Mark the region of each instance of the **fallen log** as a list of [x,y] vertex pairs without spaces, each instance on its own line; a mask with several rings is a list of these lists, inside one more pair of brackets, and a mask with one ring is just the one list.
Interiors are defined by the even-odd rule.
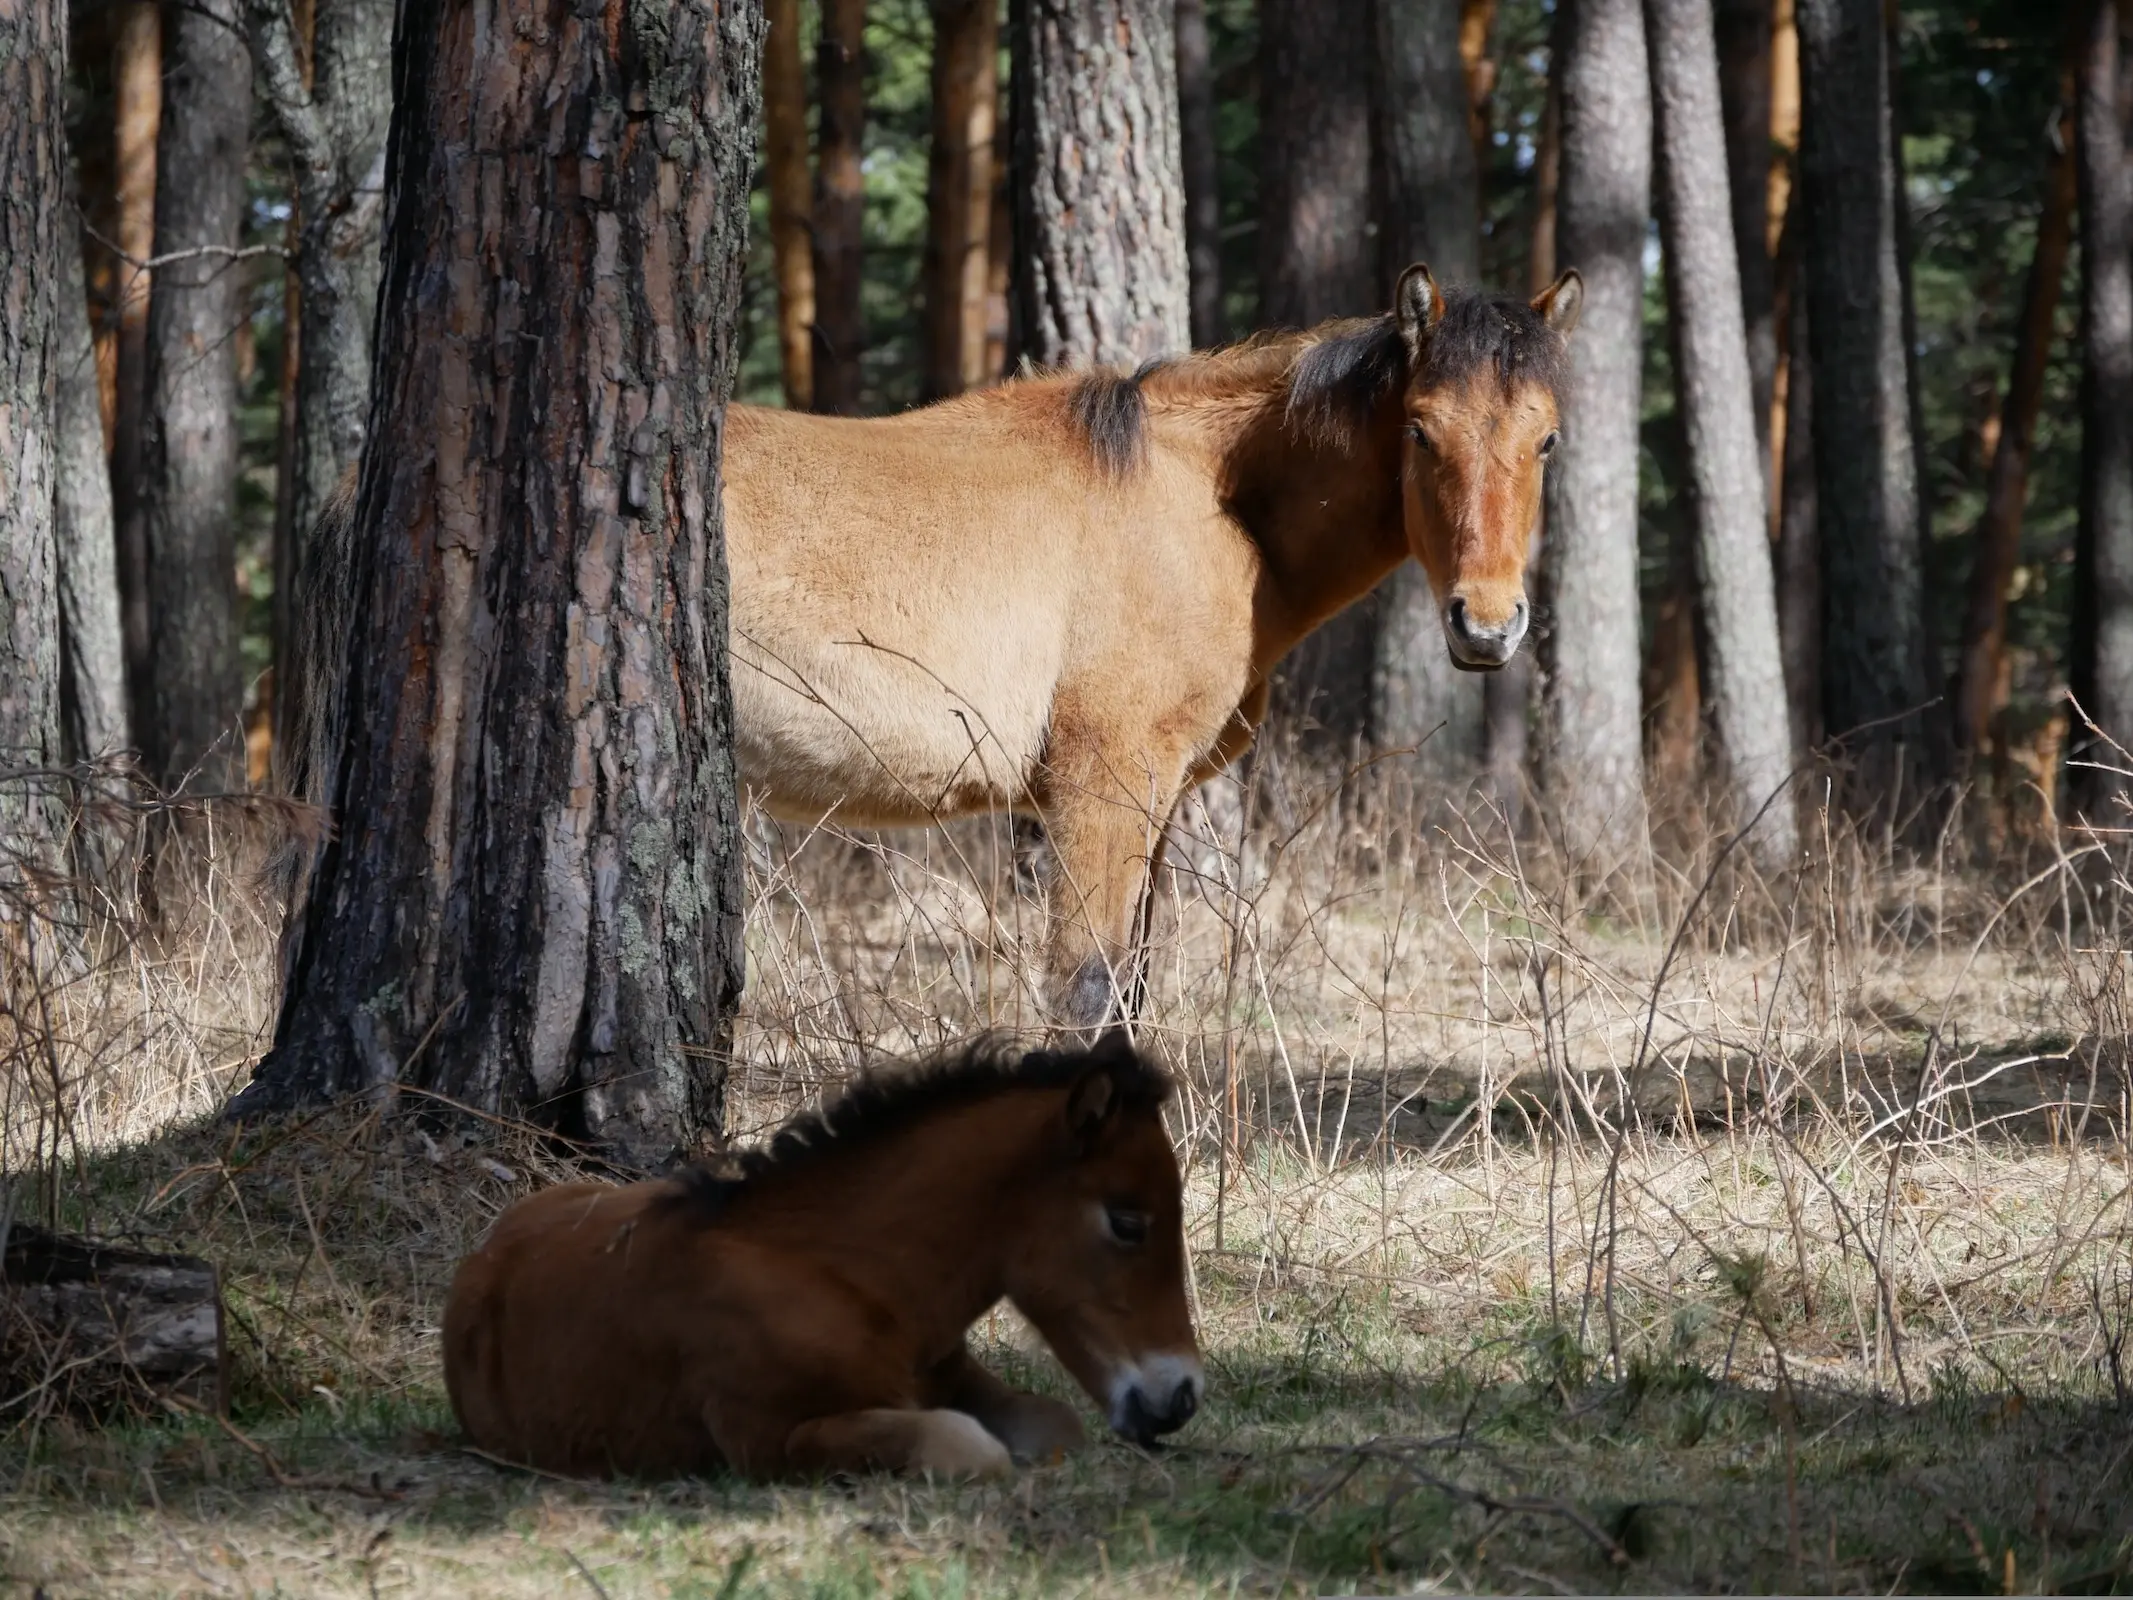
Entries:
[[198,1257],[141,1251],[17,1223],[6,1230],[0,1266],[0,1420],[18,1420],[25,1410],[56,1410],[102,1416],[129,1410],[159,1410],[162,1397],[173,1397],[221,1416],[228,1408],[228,1363],[219,1277],[214,1265]]

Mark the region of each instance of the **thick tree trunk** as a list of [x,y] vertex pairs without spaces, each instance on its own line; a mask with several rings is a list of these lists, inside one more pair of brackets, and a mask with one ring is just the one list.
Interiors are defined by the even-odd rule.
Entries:
[[350,708],[328,790],[337,819],[291,942],[275,1050],[233,1110],[240,1114],[406,1081],[479,1108],[531,1114],[598,1141],[626,1161],[652,1165],[716,1129],[743,949],[719,467],[746,230],[762,21],[752,0],[632,0],[606,28],[583,25],[562,0],[514,0],[497,10],[454,0],[402,12],[375,380],[377,434],[365,454],[346,585],[358,598],[340,702]]
[[113,52],[115,238],[121,257],[116,266],[114,392],[111,472],[130,729],[138,742],[151,693],[147,545],[140,498],[142,425],[146,406],[146,338],[153,279],[145,265],[155,254],[156,163],[162,104],[162,19],[158,0],[126,0]]
[[[1379,282],[1391,284],[1408,264],[1426,260],[1440,281],[1472,285],[1480,279],[1479,173],[1467,124],[1471,101],[1461,0],[1374,0],[1376,39],[1372,53],[1372,121],[1379,183]],[[1376,596],[1369,729],[1383,749],[1418,748],[1417,770],[1450,780],[1470,776],[1481,759],[1484,733],[1485,676],[1461,672],[1451,664],[1431,584],[1412,560],[1399,567]],[[1484,41],[1488,16],[1470,5],[1464,11],[1479,16]]]
[[862,300],[863,275],[865,64],[866,0],[821,0],[816,79],[818,106],[816,186],[812,213],[815,304],[813,374],[813,400],[817,411],[855,415],[861,408],[861,360],[866,334]]
[[927,400],[949,396],[986,381],[985,351],[994,175],[992,169],[998,105],[998,0],[933,0],[935,40],[932,64],[932,135],[929,162],[928,229],[925,248],[922,394]]
[[1175,21],[1181,157],[1189,263],[1191,338],[1196,348],[1218,345],[1228,338],[1221,264],[1221,218],[1212,57],[1205,0],[1175,0]]
[[763,74],[765,154],[770,202],[770,221],[778,299],[778,327],[785,402],[793,409],[808,410],[813,406],[813,326],[816,316],[811,214],[812,190],[800,0],[767,0]]
[[[1378,50],[1371,0],[1265,0],[1260,9],[1260,186],[1259,253],[1263,323],[1304,328],[1327,318],[1380,311],[1390,296],[1370,234],[1372,189],[1371,77]],[[1380,597],[1372,594],[1327,622],[1295,648],[1282,667],[1276,702],[1286,714],[1302,716],[1341,746],[1370,736]],[[1446,124],[1456,130],[1465,99],[1462,86],[1444,108]]]
[[2076,186],[2073,140],[2067,139],[2050,162],[2020,322],[1979,524],[1959,663],[1955,728],[1959,746],[1978,751],[1988,742],[1991,719],[2006,700],[2006,626],[2009,591],[2019,559],[2029,468],[2071,235]]
[[1500,68],[1490,49],[1498,7],[1497,0],[1460,0],[1459,49],[1465,82],[1467,119],[1477,172],[1486,167],[1490,132],[1490,107]]
[[1776,542],[1779,624],[1794,760],[1804,760],[1823,740],[1821,551],[1812,417],[1813,375],[1801,245],[1796,231],[1779,261],[1788,283],[1782,452],[1778,460],[1781,493]]
[[[56,511],[65,444],[56,417],[62,321],[58,299],[73,275],[63,268],[62,254],[75,254],[76,227],[67,198],[68,160],[65,139],[66,9],[61,0],[22,0],[0,19],[0,770],[54,766],[62,759],[60,703],[60,614]],[[0,889],[0,1004],[7,1001],[26,952],[14,916],[25,895],[35,893],[35,870],[57,865],[57,822],[45,786],[15,778],[0,784]]]
[[[1670,303],[1675,318],[1677,404],[1685,427],[1695,515],[1698,589],[1704,629],[1704,674],[1729,794],[1728,825],[1743,826],[1762,811],[1750,848],[1767,868],[1782,868],[1796,853],[1797,828],[1787,783],[1791,759],[1768,524],[1766,481],[1755,420],[1768,404],[1754,394],[1737,245],[1737,210],[1726,203],[1729,188],[1710,0],[1645,0],[1654,110],[1665,190],[1662,218]],[[1762,187],[1757,187],[1750,245],[1760,256]]]
[[1893,800],[1899,775],[1908,789],[1936,777],[1938,743],[1929,724],[1928,643],[1922,563],[1924,503],[1918,479],[1897,207],[1900,203],[1881,0],[1799,0],[1798,18],[1804,97],[1801,188],[1806,209],[1805,286],[1813,355],[1813,421],[1822,566],[1824,715],[1827,728],[1859,760],[1852,803],[1869,809]]
[[1596,872],[1606,871],[1643,844],[1644,829],[1639,702],[1637,507],[1644,241],[1650,201],[1651,116],[1640,0],[1574,0],[1561,32],[1562,168],[1557,227],[1559,256],[1584,274],[1585,304],[1571,349],[1571,376],[1559,457],[1550,485],[1542,625],[1546,780],[1571,856]]
[[55,418],[59,451],[55,502],[59,637],[59,689],[64,753],[70,761],[83,761],[117,753],[131,747],[121,632],[111,481],[82,258],[70,226],[57,263],[61,276],[56,297]]
[[323,0],[314,13],[308,84],[288,0],[248,0],[254,52],[295,164],[297,196],[298,361],[288,492],[275,575],[277,750],[286,743],[297,685],[287,656],[295,625],[291,609],[306,540],[347,468],[359,458],[369,421],[370,341],[377,296],[385,134],[390,114],[391,0]]
[[1016,284],[1022,352],[1040,365],[1134,364],[1190,345],[1190,299],[1170,0],[1015,0],[1013,117],[1017,192]]
[[1772,152],[1774,0],[1716,0],[1714,19],[1732,226],[1745,327],[1760,472],[1766,487],[1766,527],[1776,511],[1776,475],[1772,458],[1771,417],[1779,357],[1774,274],[1768,214]]
[[242,786],[245,770],[241,719],[243,688],[237,642],[233,519],[239,441],[234,333],[248,313],[245,270],[234,257],[242,235],[252,76],[239,0],[172,0],[164,16],[166,75],[157,165],[156,238],[159,259],[149,312],[140,470],[140,511],[148,566],[149,686],[145,707],[136,707],[136,728],[151,777],[171,788],[190,781],[211,791]]
[[[2133,747],[2133,150],[2129,150],[2125,51],[2129,7],[2104,0],[2095,7],[2077,73],[2077,158],[2082,266],[2082,443],[2080,520],[2077,543],[2071,684],[2088,719],[2122,747]],[[2127,822],[2121,801],[2133,784],[2115,773],[2076,769],[2074,789],[2081,808],[2100,824],[2121,828]],[[2126,767],[2124,757],[2077,729],[2071,750],[2114,767]]]

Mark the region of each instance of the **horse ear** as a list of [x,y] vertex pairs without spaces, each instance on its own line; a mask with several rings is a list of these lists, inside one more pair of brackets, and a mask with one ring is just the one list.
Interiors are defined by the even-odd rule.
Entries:
[[1418,359],[1424,346],[1443,315],[1442,296],[1427,265],[1417,262],[1402,272],[1396,288],[1394,309],[1402,337],[1411,359]]
[[1075,1142],[1085,1150],[1090,1146],[1114,1110],[1118,1099],[1116,1084],[1109,1063],[1098,1059],[1076,1080],[1068,1092],[1065,1115],[1068,1129]]
[[1576,269],[1565,270],[1547,289],[1532,299],[1530,307],[1540,314],[1545,324],[1560,336],[1567,338],[1576,326],[1582,307],[1582,277]]

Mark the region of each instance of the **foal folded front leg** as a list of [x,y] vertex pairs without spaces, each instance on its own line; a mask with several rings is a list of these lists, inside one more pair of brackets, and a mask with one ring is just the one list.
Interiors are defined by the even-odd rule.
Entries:
[[785,1465],[796,1474],[885,1471],[952,1477],[989,1477],[1012,1472],[1010,1450],[973,1417],[958,1410],[874,1408],[814,1419],[794,1427],[785,1444]]
[[1086,1443],[1086,1435],[1076,1409],[1062,1401],[1013,1388],[972,1356],[966,1346],[953,1354],[933,1372],[926,1397],[974,1417],[1022,1463],[1053,1463]]

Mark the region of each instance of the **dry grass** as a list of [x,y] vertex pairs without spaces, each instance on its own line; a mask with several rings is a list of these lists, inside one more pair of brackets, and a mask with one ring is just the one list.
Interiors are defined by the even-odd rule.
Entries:
[[[1215,794],[1176,845],[1149,972],[1146,1031],[1176,1072],[1211,1405],[1176,1448],[1151,1458],[1116,1445],[1002,1488],[565,1485],[502,1472],[457,1450],[435,1365],[434,1326],[450,1266],[507,1200],[564,1170],[551,1145],[510,1126],[445,1129],[348,1111],[239,1138],[199,1118],[260,1050],[271,1015],[271,915],[250,833],[201,834],[154,939],[113,914],[40,1027],[12,1032],[7,1123],[13,1205],[180,1241],[226,1264],[242,1439],[182,1418],[90,1431],[18,1405],[0,1461],[0,1573],[54,1592],[792,1594],[1490,1589],[2122,1589],[2133,1585],[2133,1305],[2121,848],[2033,828],[1979,861],[1989,828],[1956,811],[1938,849],[1906,855],[1815,811],[1808,865],[1774,882],[1717,853],[1695,818],[1666,818],[1667,849],[1584,894],[1546,844],[1380,771],[1327,779],[1296,758],[1261,761],[1250,793]],[[1015,841],[1006,823],[864,839],[751,824],[750,985],[730,1115],[757,1131],[870,1055],[1036,1020],[1026,973],[1043,908],[1014,893]],[[1056,1386],[1050,1363],[1006,1315],[985,1331],[1003,1362]]]

